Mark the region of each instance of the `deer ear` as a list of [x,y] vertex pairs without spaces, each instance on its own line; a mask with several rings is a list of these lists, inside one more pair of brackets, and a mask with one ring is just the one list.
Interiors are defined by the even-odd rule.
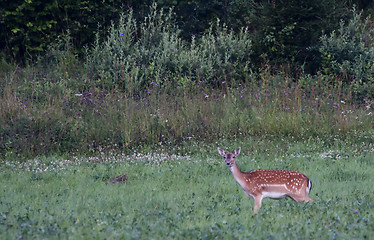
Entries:
[[235,156],[238,156],[241,150],[241,149],[239,146],[235,151]]
[[222,149],[218,147],[218,149],[217,147],[218,151],[221,156],[225,156],[225,153],[223,149],[222,151]]

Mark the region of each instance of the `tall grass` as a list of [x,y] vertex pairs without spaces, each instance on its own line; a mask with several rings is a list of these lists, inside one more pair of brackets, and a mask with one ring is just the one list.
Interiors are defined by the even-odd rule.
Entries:
[[[47,94],[41,99],[29,97],[21,98],[22,94],[16,91],[12,91],[10,86],[5,89],[0,102],[1,124],[0,134],[2,156],[30,156],[59,153],[61,154],[74,152],[87,153],[105,148],[109,150],[116,149],[124,150],[136,147],[159,144],[168,145],[180,144],[185,141],[212,141],[223,136],[230,138],[255,135],[280,137],[291,136],[297,139],[306,139],[315,137],[328,138],[353,134],[364,131],[369,133],[372,129],[372,103],[368,101],[363,106],[353,104],[348,94],[343,94],[333,87],[326,92],[323,87],[315,84],[301,85],[284,76],[280,81],[278,76],[267,76],[266,81],[259,85],[243,86],[221,90],[213,90],[205,88],[197,88],[194,94],[184,93],[160,93],[159,85],[149,89],[149,93],[139,98],[127,95],[117,91],[113,92],[97,89],[88,89],[80,93],[69,91],[63,88],[58,88],[55,94]],[[329,81],[325,79],[313,78],[309,81]]]

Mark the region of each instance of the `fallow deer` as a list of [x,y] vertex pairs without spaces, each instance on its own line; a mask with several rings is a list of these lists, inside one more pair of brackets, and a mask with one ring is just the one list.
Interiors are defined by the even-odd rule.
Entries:
[[254,207],[253,212],[256,213],[261,206],[262,200],[264,198],[280,199],[288,196],[289,197],[298,202],[303,201],[308,202],[312,202],[314,201],[308,197],[312,187],[311,181],[303,174],[297,171],[275,170],[257,170],[249,172],[241,172],[236,163],[235,157],[239,155],[241,149],[239,146],[234,153],[226,152],[220,148],[218,148],[219,154],[224,157],[226,164],[230,169],[236,182],[241,186],[247,196],[254,199]]

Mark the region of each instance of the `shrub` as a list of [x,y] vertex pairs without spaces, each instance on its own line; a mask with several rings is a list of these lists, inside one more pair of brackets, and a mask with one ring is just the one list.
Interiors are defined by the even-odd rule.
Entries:
[[307,72],[312,72],[319,67],[318,60],[318,53],[314,46],[318,46],[319,38],[323,32],[328,33],[335,29],[344,10],[344,2],[333,0],[316,0],[312,1],[306,0],[282,0],[278,1],[260,0],[251,1],[253,6],[253,16],[251,16],[252,25],[256,29],[254,32],[254,58],[259,64],[265,58],[273,65],[295,64],[300,65],[305,64]]
[[329,35],[323,35],[321,38],[321,45],[319,50],[324,60],[324,68],[326,72],[330,72],[344,77],[345,81],[352,85],[357,99],[362,99],[366,96],[374,96],[374,33],[373,22],[368,18],[362,20],[362,13],[357,12],[355,9],[352,9],[353,17],[348,23],[340,22],[340,26],[338,30],[333,32]]
[[139,26],[133,18],[132,12],[122,15],[118,25],[112,25],[106,40],[102,43],[98,36],[92,51],[87,54],[86,71],[91,73],[91,79],[96,80],[95,85],[108,88],[120,88],[131,94],[137,94],[152,84],[159,85],[189,87],[199,81],[214,85],[218,80],[223,79],[223,81],[240,78],[249,63],[249,58],[251,51],[251,42],[249,35],[244,28],[237,36],[225,26],[221,27],[218,20],[215,28],[211,27],[208,33],[199,38],[193,37],[191,43],[183,41],[180,36],[180,31],[173,22],[171,9],[167,15],[154,4],[151,12]]
[[[238,34],[234,34],[224,24],[222,28],[219,24],[219,19],[214,29],[212,25],[211,27],[206,35],[202,36],[197,45],[192,45],[190,49],[190,60],[194,55],[198,57],[197,68],[194,76],[201,76],[207,81],[211,83],[218,79],[229,82],[242,80],[244,71],[247,70],[250,62],[250,55],[252,52],[252,46],[250,36],[246,29],[242,29]],[[194,67],[194,63],[189,67]]]

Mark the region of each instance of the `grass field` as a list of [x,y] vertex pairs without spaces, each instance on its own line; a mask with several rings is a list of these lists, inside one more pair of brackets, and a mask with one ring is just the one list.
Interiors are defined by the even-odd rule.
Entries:
[[[370,239],[374,232],[374,150],[372,132],[353,141],[341,139],[326,141],[316,139],[300,141],[289,139],[277,139],[249,138],[231,141],[223,139],[214,144],[191,143],[178,149],[159,147],[155,150],[143,150],[132,155],[116,154],[108,154],[95,157],[70,157],[65,159],[55,157],[39,158],[22,162],[2,160],[1,164],[0,183],[0,239],[166,239]],[[235,182],[230,172],[216,151],[216,146],[227,147],[231,150],[238,146],[242,146],[242,152],[237,159],[238,164],[242,171],[249,171],[255,169],[281,169],[298,170],[308,176],[313,182],[313,188],[310,196],[316,202],[310,203],[297,203],[288,198],[278,201],[266,199],[256,216],[252,214],[253,200],[246,197],[239,186]],[[128,180],[123,184],[105,184],[106,179],[126,173]]]

